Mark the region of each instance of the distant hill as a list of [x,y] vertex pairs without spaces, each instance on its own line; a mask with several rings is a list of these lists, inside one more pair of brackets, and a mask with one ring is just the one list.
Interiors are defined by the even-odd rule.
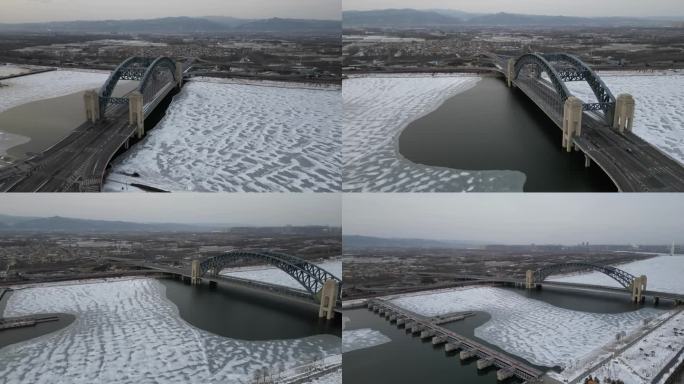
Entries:
[[453,10],[438,9],[432,10],[398,9],[387,9],[383,10],[361,11],[343,11],[343,24],[345,28],[355,27],[396,28],[484,26],[489,27],[496,26],[519,27],[588,27],[651,26],[671,26],[675,23],[682,21],[680,17],[664,18],[637,18],[615,17],[574,17],[504,13],[486,14],[477,14]]
[[343,247],[346,249],[383,248],[463,248],[484,245],[476,242],[454,241],[446,241],[422,239],[398,238],[387,238],[353,235],[343,235]]
[[214,33],[310,33],[337,34],[341,33],[341,21],[327,20],[285,19],[276,18],[260,20],[231,18],[231,17],[171,17],[166,18],[131,20],[77,21],[61,22],[6,24],[0,24],[0,32],[65,33],[112,33],[129,34],[134,33],[147,34],[191,34]]
[[385,9],[387,10],[367,11],[347,11],[343,12],[343,27],[413,27],[436,26],[452,26],[464,22],[459,18],[434,11],[422,11],[410,9]]
[[213,226],[205,225],[171,224],[141,223],[118,221],[92,220],[68,218],[57,216],[45,218],[27,217],[20,217],[0,215],[0,232],[4,231],[23,232],[65,232],[76,233],[99,232],[189,232],[213,230],[226,228],[218,225]]

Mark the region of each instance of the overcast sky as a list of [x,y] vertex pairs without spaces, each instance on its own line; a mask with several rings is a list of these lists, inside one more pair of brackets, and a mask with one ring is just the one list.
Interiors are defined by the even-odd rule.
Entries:
[[0,199],[0,214],[19,216],[35,216],[42,217],[59,216],[76,218],[146,222],[187,223],[222,223],[263,226],[298,225],[340,225],[340,194],[321,194],[295,193],[285,194],[234,193],[228,194],[210,193],[180,194],[5,194]]
[[396,8],[433,9],[451,9],[479,13],[494,13],[499,12],[575,16],[684,16],[684,1],[680,0],[577,0],[569,1],[547,0],[396,0],[343,0],[343,10],[366,10]]
[[341,7],[340,0],[0,0],[0,23],[88,20],[155,18],[173,16],[228,16],[240,18],[269,18],[273,17],[290,18],[341,19]]
[[343,204],[343,230],[346,235],[362,235],[395,238],[414,238],[471,241],[516,244],[575,244],[585,241],[596,244],[669,244],[673,241],[683,242],[684,195],[675,194],[541,194],[520,194],[345,194]]

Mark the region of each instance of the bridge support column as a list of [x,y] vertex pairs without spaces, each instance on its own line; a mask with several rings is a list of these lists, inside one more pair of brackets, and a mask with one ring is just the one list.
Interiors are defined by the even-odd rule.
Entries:
[[176,63],[176,73],[175,73],[177,81],[177,85],[179,89],[182,87],[183,83],[183,69],[181,64],[177,62]]
[[319,319],[324,317],[329,320],[334,318],[334,310],[337,302],[338,286],[334,280],[330,279],[325,282],[323,287],[321,291],[320,300],[319,315]]
[[511,369],[501,369],[497,371],[497,380],[499,381],[503,381],[513,376],[514,375],[514,371]]
[[527,270],[526,273],[525,288],[528,289],[532,289],[535,287],[534,280],[534,271],[530,270]]
[[468,350],[462,350],[459,354],[459,358],[462,360],[467,360],[475,356],[475,350],[471,349],[466,349]]
[[512,58],[508,60],[507,65],[506,78],[507,76],[507,84],[509,88],[512,87],[513,83],[512,85],[513,78],[515,71],[515,60]]
[[613,123],[613,128],[617,129],[621,134],[625,131],[631,132],[632,130],[635,108],[635,102],[633,97],[629,94],[621,94],[617,97],[616,102]]
[[585,155],[585,168],[589,168],[591,164],[591,159],[586,153]]
[[632,283],[632,301],[635,303],[639,303],[643,302],[645,298],[643,293],[646,289],[647,283],[647,278],[644,274],[640,276],[635,278]]
[[476,363],[477,369],[479,370],[483,370],[493,365],[493,360],[489,358],[487,359],[479,359]]
[[435,336],[434,338],[433,336],[432,343],[434,345],[439,345],[445,343],[446,343],[447,339],[445,336]]
[[562,132],[563,130],[562,146],[567,152],[571,152],[573,148],[573,138],[581,135],[583,102],[578,98],[571,95],[565,102],[564,107]]
[[129,99],[129,125],[136,125],[137,127],[136,135],[138,139],[142,138],[144,135],[144,122],[143,99],[143,95],[139,91],[135,91],[130,94]]
[[196,285],[201,284],[201,271],[200,264],[199,260],[194,260],[192,261],[191,274],[191,283],[192,285]]
[[444,347],[446,353],[447,352],[451,352],[455,350],[459,349],[460,346],[458,344],[450,343],[446,343]]
[[84,98],[86,114],[87,121],[89,121],[93,123],[100,119],[100,111],[99,96],[97,90],[89,90],[84,93]]

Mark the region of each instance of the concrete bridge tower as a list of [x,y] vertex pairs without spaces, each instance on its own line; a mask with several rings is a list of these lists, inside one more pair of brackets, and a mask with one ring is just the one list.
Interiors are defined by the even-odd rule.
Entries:
[[532,289],[536,287],[536,285],[534,281],[534,271],[530,270],[527,270],[526,272],[526,276],[525,285],[526,289]]
[[144,125],[143,96],[140,92],[136,90],[130,94],[129,99],[129,125],[137,125],[137,138],[139,139],[144,136]]
[[563,130],[562,139],[562,147],[566,149],[567,152],[571,152],[573,148],[573,138],[581,135],[583,104],[579,98],[571,96],[566,99],[564,106],[563,121],[562,132]]
[[325,282],[323,287],[320,292],[320,296],[319,319],[324,317],[329,320],[334,318],[334,311],[336,306],[337,300],[337,296],[339,287],[335,281],[330,279]]
[[97,90],[89,90],[84,93],[84,98],[86,114],[87,121],[89,121],[93,123],[100,119],[100,111],[99,96]]
[[512,83],[515,71],[515,60],[512,58],[508,60],[507,65],[506,78],[507,76],[507,84],[509,88],[513,85]]
[[632,130],[635,108],[635,102],[633,97],[629,94],[621,94],[617,97],[613,122],[613,128],[617,129],[621,134],[625,131],[631,132]]
[[175,75],[177,80],[177,85],[179,89],[182,87],[183,83],[183,69],[181,63],[177,62],[175,63],[176,67],[176,71]]
[[645,298],[643,293],[647,287],[647,278],[644,274],[640,276],[635,278],[631,285],[632,291],[632,301],[635,303],[639,303],[643,302]]
[[201,274],[200,261],[198,260],[193,260],[192,262],[191,275],[191,283],[192,285],[196,285],[201,284]]

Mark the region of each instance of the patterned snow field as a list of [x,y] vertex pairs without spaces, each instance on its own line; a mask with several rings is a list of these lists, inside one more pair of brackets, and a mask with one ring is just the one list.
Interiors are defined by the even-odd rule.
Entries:
[[433,316],[460,311],[483,311],[492,315],[489,321],[475,329],[475,336],[501,348],[509,353],[523,358],[534,364],[550,367],[555,366],[566,367],[571,364],[614,340],[617,333],[621,331],[631,332],[640,328],[644,320],[652,318],[663,312],[649,307],[637,311],[615,314],[588,313],[560,308],[541,301],[526,298],[514,292],[497,288],[484,287],[441,291],[436,293],[403,297],[392,300],[394,304],[422,315]]
[[342,384],[343,382],[343,373],[341,369],[339,370],[334,372],[330,374],[317,378],[310,382],[310,384]]
[[592,376],[600,378],[603,383],[605,378],[620,379],[626,384],[638,384],[651,383],[667,365],[684,347],[684,312],[681,311],[652,332],[645,336],[614,358],[609,360],[591,373]]
[[78,92],[101,87],[108,77],[109,73],[105,72],[65,70],[58,70],[38,74],[4,80],[2,80],[2,84],[7,86],[0,87],[0,112],[10,109],[14,107],[34,101],[64,96]]
[[[636,276],[643,275],[647,275],[647,289],[660,292],[680,293],[684,293],[684,263],[684,255],[677,255],[673,256],[665,255],[615,266]],[[566,276],[551,277],[547,280],[565,282],[578,283],[616,287],[620,287],[619,283],[606,275],[599,272],[584,273]]]
[[391,339],[379,331],[368,328],[362,328],[364,329],[344,330],[342,333],[342,352],[344,353],[356,350],[368,348],[390,342]]
[[182,320],[175,305],[166,298],[163,284],[151,279],[136,279],[106,282],[43,286],[15,291],[8,301],[4,316],[19,316],[40,313],[70,313],[76,315],[76,320],[69,326],[57,332],[0,349],[0,375],[3,383],[168,383],[247,383],[260,370],[278,371],[288,369],[322,358],[340,353],[340,338],[330,335],[319,335],[295,340],[245,341],[221,337],[194,327]]
[[[299,191],[336,192],[341,191],[341,91],[332,89],[312,89],[274,86],[271,82],[264,85],[213,82],[196,80],[184,86],[183,91],[175,97],[164,118],[144,140],[133,147],[115,162],[107,182],[106,190],[119,191],[128,183],[138,183],[172,191],[279,192]],[[126,177],[137,172],[141,177]]]
[[437,109],[448,99],[475,86],[480,78],[472,75],[460,76],[419,76],[385,77],[379,76],[352,78],[344,81],[343,87],[344,115],[343,148],[343,191],[348,192],[407,192],[522,191],[526,175],[517,171],[467,171],[416,164],[404,158],[398,151],[398,139],[402,131],[408,124]]
[[[621,93],[630,93],[635,99],[635,116],[633,129],[634,133],[654,145],[680,162],[684,164],[684,112],[682,105],[684,98],[684,74],[669,72],[650,75],[631,72],[623,73],[608,72],[599,74],[616,98]],[[567,84],[570,91],[585,101],[596,101],[595,97],[588,85],[584,82],[572,82]]]
[[[304,291],[305,289],[299,282],[285,272],[278,268],[267,266],[252,267],[231,269],[226,269],[221,272],[221,275],[256,281],[283,286]],[[337,261],[328,261],[315,264],[339,278],[342,276],[342,260]]]

